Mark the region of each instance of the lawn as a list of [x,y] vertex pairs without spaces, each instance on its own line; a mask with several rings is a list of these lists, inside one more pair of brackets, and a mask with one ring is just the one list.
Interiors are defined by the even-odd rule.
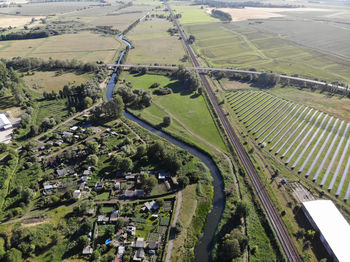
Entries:
[[150,18],[147,20],[143,21],[127,34],[127,39],[133,43],[134,49],[129,51],[127,63],[130,64],[152,64],[156,63],[161,64],[189,64],[189,62],[182,62],[181,60],[184,56],[186,54],[184,50],[182,40],[176,35],[172,36],[166,31],[174,26],[167,19],[154,18]]
[[37,72],[33,75],[25,75],[23,78],[25,82],[26,86],[36,91],[41,92],[48,91],[46,92],[56,91],[57,93],[62,90],[65,85],[74,85],[76,86],[87,81],[92,75],[86,74],[79,74],[72,72],[67,72],[60,74],[56,71],[48,71],[46,72]]
[[[191,94],[187,94],[178,82],[165,76],[148,74],[144,75],[133,75],[125,73],[123,76],[127,82],[131,82],[134,88],[149,89],[150,85],[156,82],[160,84],[160,87],[168,87],[172,89],[173,93],[169,95],[161,96],[153,95],[153,102],[152,106],[143,110],[137,110],[133,111],[136,115],[140,114],[153,124],[157,125],[161,124],[163,120],[162,117],[168,114],[166,113],[163,108],[175,117],[193,132],[201,137],[213,145],[225,151],[226,149],[220,134],[210,113],[203,96],[198,96]],[[171,124],[167,129],[177,132]],[[181,136],[183,134],[177,134]]]
[[116,38],[109,36],[105,36],[88,32],[83,32],[76,34],[67,34],[49,37],[48,38],[0,42],[0,57],[9,59],[16,56],[26,57],[37,57],[47,59],[51,58],[64,60],[65,59],[75,59],[87,62],[103,61],[106,63],[110,63],[114,62],[122,47],[122,44]]

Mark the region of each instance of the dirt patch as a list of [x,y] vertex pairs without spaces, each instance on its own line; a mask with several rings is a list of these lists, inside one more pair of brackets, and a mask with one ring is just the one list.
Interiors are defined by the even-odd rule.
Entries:
[[48,222],[49,221],[44,218],[35,218],[31,219],[28,219],[24,221],[22,226],[25,227],[29,227],[34,226]]
[[315,200],[314,196],[304,187],[299,183],[298,182],[294,182],[290,184],[291,190],[292,188],[293,193],[292,193],[295,199],[300,203],[307,201],[310,201]]
[[[239,21],[243,21],[253,19],[265,19],[282,17],[286,16],[281,12],[291,12],[298,11],[302,12],[313,11],[317,10],[317,11],[321,10],[324,11],[323,9],[301,8],[259,8],[247,7],[245,8],[219,8],[218,10],[228,13],[232,16],[232,21],[236,22]],[[207,8],[207,13],[211,13],[212,8]]]

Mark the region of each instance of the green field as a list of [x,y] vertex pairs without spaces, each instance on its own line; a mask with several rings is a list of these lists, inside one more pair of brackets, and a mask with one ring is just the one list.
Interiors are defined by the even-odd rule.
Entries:
[[87,62],[103,61],[107,63],[115,61],[117,56],[123,45],[116,38],[109,36],[105,36],[88,32],[82,32],[77,34],[66,34],[47,38],[26,40],[0,42],[0,57],[10,59],[10,58],[19,56],[24,57],[37,57],[45,59],[51,58],[64,60],[65,59],[75,59]]
[[350,152],[347,141],[350,141],[350,133],[345,120],[341,126],[342,121],[312,108],[301,105],[270,95],[266,92],[246,91],[235,91],[227,94],[226,98],[228,107],[235,113],[241,124],[245,126],[247,133],[266,149],[267,152],[281,159],[289,167],[313,180],[317,184],[337,195],[341,199],[346,198],[346,192],[349,182],[348,171],[346,168],[350,156]]
[[[196,39],[194,46],[196,51],[199,55],[209,66],[218,67],[232,67],[244,69],[249,69],[254,68],[260,71],[273,71],[282,74],[294,75],[295,74],[312,79],[317,78],[328,81],[335,81],[350,82],[350,72],[346,69],[350,67],[350,61],[313,50],[302,46],[286,38],[280,33],[275,33],[271,30],[264,31],[252,23],[222,23],[209,16],[205,11],[198,6],[179,6],[173,5],[172,7],[178,12],[182,14],[180,21],[186,33],[194,35]],[[259,26],[264,28],[264,23]]]
[[46,72],[37,72],[33,75],[24,75],[24,81],[26,86],[39,92],[49,91],[55,91],[57,92],[63,89],[64,85],[79,85],[87,81],[92,75],[86,74],[78,74],[71,72],[60,74],[56,71],[48,71]]
[[[152,84],[156,82],[160,84],[160,87],[168,87],[172,89],[173,93],[169,95],[161,96],[153,95],[153,104],[148,108],[141,111],[137,110],[133,111],[135,114],[140,116],[155,125],[161,124],[164,116],[168,115],[168,113],[164,111],[164,107],[171,114],[177,118],[180,122],[193,132],[208,142],[226,152],[226,147],[222,140],[214,121],[211,116],[203,97],[190,94],[186,94],[181,86],[177,81],[161,75],[153,75],[149,74],[143,75],[133,75],[125,73],[122,77],[128,82],[132,82],[133,88],[149,89]],[[186,131],[177,121],[173,121],[171,125],[166,129],[181,136],[185,135]],[[192,137],[191,140],[195,138]]]
[[189,62],[182,62],[181,60],[185,54],[182,41],[177,35],[172,36],[166,31],[174,26],[166,19],[154,18],[150,18],[141,23],[128,33],[127,38],[133,42],[134,49],[131,49],[128,55],[127,63],[132,64],[151,64],[155,63],[162,64],[189,64]]

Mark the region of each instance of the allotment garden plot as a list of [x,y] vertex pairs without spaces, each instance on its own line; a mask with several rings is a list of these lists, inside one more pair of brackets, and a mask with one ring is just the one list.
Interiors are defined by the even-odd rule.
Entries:
[[310,107],[305,106],[274,96],[262,91],[235,91],[226,94],[226,100],[238,119],[246,128],[249,134],[256,140],[259,145],[278,157],[289,167],[304,175],[322,187],[346,201],[350,198],[350,124],[335,117]]

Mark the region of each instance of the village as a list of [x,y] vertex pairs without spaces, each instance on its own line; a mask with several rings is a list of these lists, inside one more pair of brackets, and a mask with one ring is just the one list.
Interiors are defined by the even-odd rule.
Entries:
[[[152,159],[152,146],[125,122],[119,120],[97,127],[90,124],[86,115],[67,122],[51,132],[39,136],[36,140],[25,145],[19,150],[36,157],[45,171],[40,182],[40,195],[36,200],[36,206],[42,209],[65,205],[74,206],[72,214],[83,223],[93,224],[82,236],[86,236],[83,248],[79,252],[78,256],[87,257],[94,257],[96,249],[101,254],[101,249],[106,253],[113,248],[114,261],[122,261],[124,256],[126,261],[163,261],[164,250],[171,231],[170,224],[176,201],[175,193],[186,185],[179,177],[179,172],[174,172],[174,168],[168,170],[157,163],[157,159]],[[165,148],[155,149],[164,153]],[[191,155],[187,161],[194,160]]]

